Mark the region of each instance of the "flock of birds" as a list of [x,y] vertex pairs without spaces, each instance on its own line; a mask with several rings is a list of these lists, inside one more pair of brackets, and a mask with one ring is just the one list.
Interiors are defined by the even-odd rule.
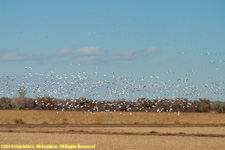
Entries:
[[[142,78],[138,78],[135,73],[129,76],[118,76],[116,73],[112,72],[108,74],[99,74],[97,70],[95,72],[81,71],[77,71],[76,74],[68,74],[60,75],[53,71],[46,73],[34,73],[32,67],[24,67],[29,73],[23,76],[8,75],[0,76],[0,97],[12,97],[19,96],[18,91],[22,89],[26,91],[27,96],[31,96],[42,97],[47,96],[62,99],[76,99],[79,97],[84,97],[95,100],[107,100],[124,99],[132,101],[138,98],[159,99],[169,98],[167,99],[186,98],[189,100],[195,100],[199,98],[207,98],[211,100],[224,100],[225,96],[225,77],[222,73],[220,77],[213,78],[209,73],[207,82],[200,85],[193,82],[197,79],[193,80],[197,72],[193,69],[186,73],[181,78],[173,79],[165,78],[174,76],[174,70],[169,70],[165,71],[163,76],[155,75],[150,75]],[[224,63],[224,60],[211,60],[209,64],[220,63]],[[199,55],[211,55],[209,53]],[[217,70],[222,67],[216,67]],[[205,70],[205,67],[201,68]]]

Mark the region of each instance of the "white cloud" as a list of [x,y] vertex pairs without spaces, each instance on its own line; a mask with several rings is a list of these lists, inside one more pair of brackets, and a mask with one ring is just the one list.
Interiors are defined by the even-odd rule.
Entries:
[[116,52],[112,55],[112,59],[115,60],[129,60],[136,59],[147,56],[159,50],[158,48],[154,47],[149,47],[149,48],[142,50],[137,51],[131,50],[121,50]]
[[64,58],[69,57],[78,58],[74,61],[78,61],[85,64],[89,64],[93,63],[97,64],[106,63],[111,63],[114,61],[123,61],[134,60],[142,58],[152,54],[158,51],[159,49],[155,47],[150,47],[143,50],[132,50],[134,49],[126,50],[121,50],[114,52],[109,53],[111,52],[106,53],[107,51],[108,50],[98,47],[91,46],[89,47],[84,47],[77,50],[75,50],[71,48],[63,48],[60,50],[55,52],[49,53],[47,53],[43,55],[32,54],[20,52],[21,51],[17,49],[13,50],[10,50],[0,49],[0,61],[25,61],[30,60],[40,62],[38,63],[45,62],[51,60],[57,59],[57,61],[59,61],[63,63]]
[[142,51],[144,55],[148,55],[153,53],[154,52],[158,51],[159,49],[156,47],[150,47]]
[[73,56],[73,57],[78,56],[92,56],[101,55],[105,54],[106,50],[107,49],[103,49],[98,47],[84,47],[82,48],[81,48],[77,50],[75,50],[71,48],[63,48],[57,52],[51,53],[46,54],[44,57],[45,58],[56,58],[60,57]]
[[99,63],[97,58],[95,57],[97,56],[89,56],[89,57],[78,61],[78,63],[83,64],[94,64]]
[[8,49],[2,48],[4,49],[0,49],[0,55],[3,55],[9,53],[19,53],[21,51],[18,49]]
[[80,48],[77,52],[78,55],[93,55],[91,56],[96,55],[103,55],[106,51],[107,50],[97,47],[83,47],[85,48]]
[[129,60],[134,58],[135,57],[135,53],[134,50],[129,50],[121,51],[121,50],[116,52],[112,55],[112,59],[115,60]]
[[71,48],[64,48],[62,49],[58,52],[57,53],[58,56],[62,56],[74,54],[76,52]]
[[25,59],[24,56],[17,55],[8,53],[6,54],[5,54],[1,56],[0,57],[0,61],[15,61],[24,60]]
[[18,49],[0,49],[0,60],[1,62],[12,61],[19,61],[34,60],[38,60],[43,59],[43,56],[39,56],[36,54],[31,54],[27,52],[25,53],[26,52],[22,52]]

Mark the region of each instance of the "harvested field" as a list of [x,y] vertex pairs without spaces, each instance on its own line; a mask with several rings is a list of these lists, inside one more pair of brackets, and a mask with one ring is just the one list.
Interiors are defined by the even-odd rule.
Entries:
[[225,124],[225,113],[182,113],[179,115],[176,113],[156,113],[134,112],[97,112],[93,113],[78,111],[63,111],[65,112],[59,111],[46,111],[22,110],[24,111],[16,110],[1,110],[0,117],[0,124]]
[[2,110],[0,113],[0,145],[34,145],[38,144],[43,145],[56,145],[58,146],[67,144],[70,145],[95,145],[95,149],[175,149],[223,149],[225,145],[225,114],[213,113],[182,113],[179,115],[172,113],[151,113],[135,112],[131,114],[127,112],[101,112],[96,112],[95,114],[86,112],[67,111],[63,112],[51,111],[30,111],[8,110]]

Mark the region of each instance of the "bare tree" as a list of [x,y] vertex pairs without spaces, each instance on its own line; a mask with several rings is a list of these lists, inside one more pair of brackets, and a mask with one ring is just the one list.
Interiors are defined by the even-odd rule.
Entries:
[[17,90],[19,94],[19,97],[25,97],[26,93],[25,87],[21,86],[17,89]]

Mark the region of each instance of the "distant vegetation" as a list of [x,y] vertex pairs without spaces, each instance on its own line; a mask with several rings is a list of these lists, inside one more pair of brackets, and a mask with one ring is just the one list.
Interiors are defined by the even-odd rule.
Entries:
[[17,90],[19,94],[20,99],[21,98],[25,97],[26,93],[25,87],[21,86],[17,89]]
[[225,113],[225,102],[219,101],[211,101],[207,99],[202,99],[191,101],[185,98],[169,99],[152,100],[144,98],[141,98],[134,102],[130,101],[126,101],[125,99],[121,99],[112,101],[100,101],[89,99],[83,98],[79,98],[74,100],[66,99],[56,99],[48,97],[41,97],[33,99],[21,96],[16,98],[8,98],[4,97],[0,98],[0,109],[3,110],[43,110],[78,111],[89,111],[93,112],[98,111],[109,111],[142,112],[179,112],[177,111],[184,112],[212,112]]

